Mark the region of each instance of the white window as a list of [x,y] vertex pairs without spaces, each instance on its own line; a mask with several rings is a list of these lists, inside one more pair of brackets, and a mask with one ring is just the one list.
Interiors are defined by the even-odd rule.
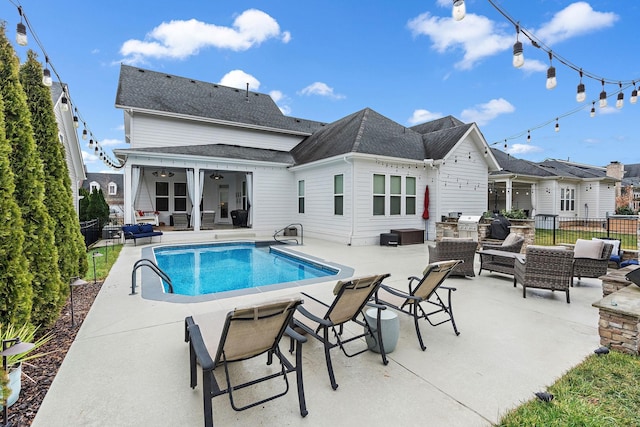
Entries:
[[92,193],[93,193],[94,189],[95,191],[99,191],[100,189],[100,184],[94,181],[90,183],[89,188],[89,192]]
[[[387,185],[387,175],[373,174],[373,215],[416,215],[416,177],[405,177],[403,187],[403,177],[390,174]],[[387,212],[387,205],[390,207]]]
[[299,182],[298,180],[298,212],[302,214],[305,213],[305,182],[304,180],[300,180]]
[[560,201],[560,211],[575,211],[575,189],[569,188],[561,188]]
[[110,182],[108,185],[108,194],[113,196],[117,194],[117,184],[113,183],[115,182]]
[[343,189],[344,185],[344,176],[341,174],[337,175],[334,175],[334,215],[343,215],[343,201],[344,193]]

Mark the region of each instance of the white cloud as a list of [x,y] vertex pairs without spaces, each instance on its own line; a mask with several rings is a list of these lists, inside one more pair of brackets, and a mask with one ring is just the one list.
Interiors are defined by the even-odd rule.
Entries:
[[544,151],[541,147],[529,144],[512,144],[506,151],[510,154],[525,154],[539,152]]
[[274,90],[269,92],[269,94],[274,101],[278,106],[282,113],[286,115],[290,115],[292,111],[291,107],[288,105],[290,101],[289,97],[288,97],[278,90]]
[[505,32],[502,28],[486,17],[473,14],[467,14],[463,22],[458,22],[448,17],[439,17],[433,16],[427,12],[422,14],[407,23],[414,36],[425,35],[431,38],[433,48],[441,54],[456,49],[460,49],[464,51],[463,59],[454,65],[459,69],[470,69],[479,61],[487,57],[509,49],[514,41],[514,34]]
[[115,139],[105,139],[99,141],[99,144],[104,147],[109,146],[117,146],[122,145],[125,143],[121,140]]
[[452,8],[452,1],[450,0],[437,0],[436,2],[438,6]]
[[486,103],[477,105],[472,108],[463,110],[460,115],[462,120],[465,122],[475,122],[480,126],[485,125],[486,124],[500,115],[515,112],[515,107],[503,98],[493,99]]
[[219,83],[225,86],[232,87],[240,89],[246,89],[247,82],[249,84],[249,90],[258,90],[260,86],[260,81],[253,76],[241,70],[232,70],[223,76]]
[[124,131],[125,129],[123,124],[121,124],[117,126],[114,130],[120,131]]
[[83,161],[86,162],[94,162],[98,160],[99,160],[99,156],[93,154],[93,150],[92,152],[84,151],[83,149],[82,153]]
[[553,44],[571,38],[579,36],[605,28],[611,27],[619,18],[614,12],[596,12],[587,2],[580,1],[571,4],[564,9],[555,14],[552,19],[533,32],[538,38],[548,44]]
[[334,89],[330,87],[326,84],[322,82],[315,82],[310,85],[304,88],[300,91],[298,93],[302,95],[316,95],[329,97],[335,99],[343,99],[346,97],[343,95],[334,93]]
[[418,109],[414,111],[412,116],[407,120],[411,124],[415,124],[422,123],[434,120],[443,117],[443,114],[439,112],[431,112],[427,110],[423,109]]
[[143,40],[130,39],[124,42],[119,52],[126,57],[122,61],[130,64],[143,63],[148,58],[160,58],[183,59],[196,54],[203,48],[212,47],[237,51],[243,51],[259,45],[270,38],[279,38],[286,44],[291,38],[291,34],[287,32],[281,32],[279,25],[276,20],[266,13],[256,9],[248,9],[237,16],[233,23],[232,27],[226,27],[195,20],[175,20],[168,22],[164,22],[149,32]]
[[592,138],[585,138],[583,141],[588,144],[598,144],[602,141],[600,139]]
[[542,72],[546,72],[549,67],[549,64],[546,64],[538,60],[533,59],[527,59],[525,55],[525,60],[524,64],[521,68],[525,73]]

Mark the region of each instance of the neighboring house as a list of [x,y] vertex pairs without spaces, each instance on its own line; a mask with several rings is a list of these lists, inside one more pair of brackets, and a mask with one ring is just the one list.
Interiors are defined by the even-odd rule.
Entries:
[[621,165],[619,174],[621,178],[621,189],[620,189],[617,207],[621,207],[625,206],[631,208],[634,212],[638,212],[640,209],[640,164],[630,164],[626,165]]
[[[268,95],[122,65],[115,105],[124,111],[125,137],[131,148],[115,150],[116,155],[125,165],[125,221],[133,223],[135,210],[159,211],[161,222],[169,223],[174,212],[190,213],[192,228],[199,230],[201,211],[216,211],[215,224],[231,224],[233,210],[248,210],[247,225],[259,233],[271,233],[294,223],[303,224],[305,235],[356,245],[378,244],[380,234],[395,228],[427,228],[427,235],[435,236],[435,222],[450,212],[481,215],[487,207],[488,173],[498,170],[498,164],[476,124],[467,124],[450,117],[408,128],[368,108],[328,124],[285,116]],[[422,218],[426,187],[429,191],[429,221]]]
[[115,218],[123,218],[124,214],[124,182],[123,175],[118,173],[87,173],[86,181],[81,186],[91,193],[94,189],[98,190],[102,190],[105,200],[109,206],[110,212],[110,217]]
[[55,116],[58,127],[59,139],[64,148],[64,151],[71,182],[71,188],[75,210],[79,214],[79,189],[86,178],[85,167],[76,127],[74,126],[73,113],[67,105],[66,111],[63,111],[63,104],[61,101],[64,94],[63,87],[66,88],[68,100],[68,86],[58,82],[53,82],[50,90],[53,103]]
[[491,172],[489,177],[489,211],[507,209],[523,209],[531,217],[538,215],[556,215],[560,217],[602,218],[615,213],[616,185],[619,181],[614,175],[610,167],[598,167],[560,160],[548,159],[540,163],[536,163],[516,158],[497,149],[492,150],[501,167],[501,171]]

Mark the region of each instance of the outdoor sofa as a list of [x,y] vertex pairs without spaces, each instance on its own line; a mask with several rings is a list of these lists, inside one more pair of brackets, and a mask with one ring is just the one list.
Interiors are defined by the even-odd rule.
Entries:
[[155,236],[161,236],[164,234],[160,231],[154,231],[152,224],[127,224],[122,227],[123,235],[124,233],[125,240],[133,240],[135,246],[137,243],[137,239],[143,238],[147,238],[147,237],[151,239]]

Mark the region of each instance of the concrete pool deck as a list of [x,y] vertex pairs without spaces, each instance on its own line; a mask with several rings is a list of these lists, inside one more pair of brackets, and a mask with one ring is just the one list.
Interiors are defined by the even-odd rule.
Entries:
[[[599,347],[598,311],[590,305],[602,297],[601,282],[596,279],[585,279],[571,290],[571,304],[566,304],[564,294],[540,290],[527,290],[527,299],[522,298],[522,287],[514,288],[510,276],[484,273],[481,277],[448,279],[446,284],[457,288],[453,295],[453,307],[460,336],[455,336],[449,323],[434,328],[424,321],[420,324],[427,351],[420,351],[411,318],[400,315],[400,339],[387,367],[382,364],[378,354],[370,352],[349,359],[336,349],[331,353],[339,389],[331,390],[321,344],[313,339],[303,346],[304,378],[308,416],[303,418],[299,415],[295,387],[284,397],[242,412],[233,412],[225,395],[213,400],[215,425],[252,425],[335,426],[355,423],[377,426],[426,424],[432,426],[489,426],[497,422],[503,413],[531,398]],[[292,294],[292,288],[205,302],[177,303],[149,300],[130,293],[132,268],[146,245],[126,244],[82,325],[34,421],[33,426],[199,426],[203,424],[202,388],[189,388],[188,345],[184,343],[184,318],[192,314],[226,309]],[[294,250],[328,261],[348,265],[356,269],[354,274],[391,273],[385,283],[405,289],[408,275],[420,275],[428,260],[427,244],[392,247],[368,246],[354,247],[305,237],[305,243]],[[225,235],[212,232],[165,232],[162,244],[177,242],[220,241]],[[335,281],[304,286],[304,291],[329,298]]]

